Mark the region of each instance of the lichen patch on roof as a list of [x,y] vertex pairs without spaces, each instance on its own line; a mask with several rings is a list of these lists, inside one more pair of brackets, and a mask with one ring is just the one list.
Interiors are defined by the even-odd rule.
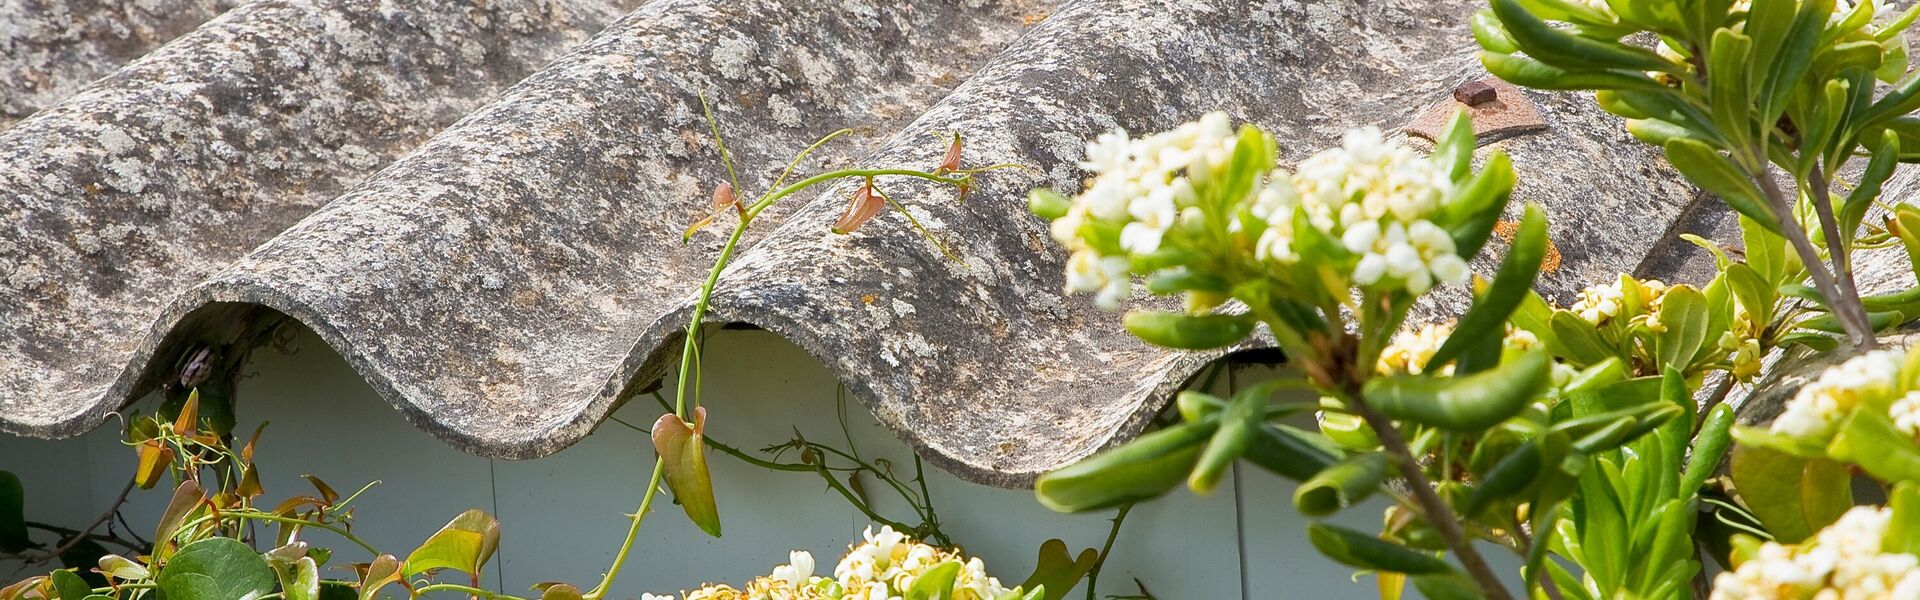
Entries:
[[[724,175],[699,113],[699,94],[713,98],[748,190],[764,189],[794,150],[840,126],[858,132],[804,167],[935,165],[951,131],[966,134],[969,164],[1018,163],[1034,170],[992,172],[963,202],[903,181],[889,189],[964,260],[948,261],[896,217],[884,217],[849,237],[826,234],[850,187],[786,201],[750,234],[714,300],[717,319],[757,324],[794,340],[840,376],[877,416],[936,464],[971,480],[1010,486],[1135,435],[1178,384],[1211,357],[1152,348],[1124,334],[1116,316],[1060,294],[1063,255],[1023,204],[1034,185],[1077,189],[1082,141],[1109,129],[1157,131],[1216,109],[1269,128],[1295,161],[1360,125],[1395,131],[1481,73],[1463,39],[1473,1],[1367,3],[1076,1],[709,0],[489,2],[487,12],[446,0],[417,3],[403,15],[320,2],[250,3],[204,25],[0,134],[0,304],[0,404],[0,430],[52,437],[80,433],[153,386],[187,345],[254,307],[271,308],[311,326],[412,422],[469,452],[524,459],[557,451],[587,434],[620,401],[664,375],[694,289],[721,241],[709,232],[682,247],[678,235]],[[1562,297],[1605,274],[1633,268],[1696,194],[1586,98],[1527,92],[1548,128],[1488,144],[1512,154],[1522,182],[1517,197],[1546,205],[1563,262],[1541,291]],[[1431,319],[1459,310],[1459,292],[1425,309]]]

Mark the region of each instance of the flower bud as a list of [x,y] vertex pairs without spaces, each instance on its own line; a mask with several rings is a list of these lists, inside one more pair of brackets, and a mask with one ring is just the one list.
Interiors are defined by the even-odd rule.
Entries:
[[848,234],[858,228],[878,214],[885,205],[885,200],[875,192],[871,182],[867,182],[855,193],[843,215],[833,225],[831,229],[834,234]]
[[945,156],[940,164],[935,170],[935,174],[939,175],[958,171],[961,163],[963,146],[962,139],[958,133],[953,134],[953,140]]
[[738,205],[738,201],[734,193],[731,183],[727,182],[722,182],[715,189],[712,195],[712,209],[716,211],[732,206]]

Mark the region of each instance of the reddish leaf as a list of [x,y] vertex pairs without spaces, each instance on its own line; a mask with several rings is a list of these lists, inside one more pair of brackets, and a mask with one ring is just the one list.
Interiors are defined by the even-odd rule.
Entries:
[[847,234],[855,230],[880,213],[885,206],[885,199],[875,193],[870,180],[854,194],[845,212],[833,225],[831,229],[834,234]]

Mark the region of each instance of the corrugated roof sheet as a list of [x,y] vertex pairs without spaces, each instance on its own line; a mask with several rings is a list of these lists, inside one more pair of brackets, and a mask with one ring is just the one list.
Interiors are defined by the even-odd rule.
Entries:
[[[1060,294],[1062,255],[1024,208],[1024,193],[1037,184],[1076,190],[1082,141],[1110,128],[1157,131],[1216,108],[1270,128],[1297,160],[1358,125],[1400,126],[1449,99],[1454,84],[1481,77],[1463,26],[1475,1],[1364,3],[1078,1],[737,1],[717,0],[464,2],[433,0],[396,8],[356,2],[252,2],[218,17],[0,134],[0,338],[0,430],[42,436],[75,435],[154,386],[196,338],[231,336],[236,322],[266,306],[312,326],[412,422],[468,452],[521,459],[554,452],[586,435],[615,404],[665,374],[692,292],[720,243],[709,233],[682,247],[678,235],[723,173],[699,115],[698,93],[713,94],[748,189],[762,189],[792,152],[829,130],[853,126],[857,136],[807,166],[937,164],[946,132],[966,133],[969,164],[1030,164],[1035,172],[996,171],[964,200],[901,182],[892,188],[964,261],[948,262],[896,218],[882,218],[851,237],[825,234],[850,187],[789,200],[758,226],[715,297],[716,318],[759,325],[794,340],[841,376],[874,413],[934,463],[976,481],[1010,486],[1129,437],[1208,356],[1152,349],[1122,332],[1116,316]],[[1549,127],[1498,142],[1522,173],[1518,197],[1547,204],[1562,261],[1541,288],[1563,298],[1586,283],[1637,265],[1696,194],[1586,98],[1525,92]],[[1458,291],[1426,309],[1439,317],[1465,301]]]

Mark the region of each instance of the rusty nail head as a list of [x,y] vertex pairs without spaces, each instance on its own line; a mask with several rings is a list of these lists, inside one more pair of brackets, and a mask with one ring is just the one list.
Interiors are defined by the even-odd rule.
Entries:
[[1475,80],[1462,83],[1455,87],[1453,91],[1453,97],[1458,101],[1471,106],[1487,103],[1497,99],[1497,91],[1493,86],[1483,81]]

